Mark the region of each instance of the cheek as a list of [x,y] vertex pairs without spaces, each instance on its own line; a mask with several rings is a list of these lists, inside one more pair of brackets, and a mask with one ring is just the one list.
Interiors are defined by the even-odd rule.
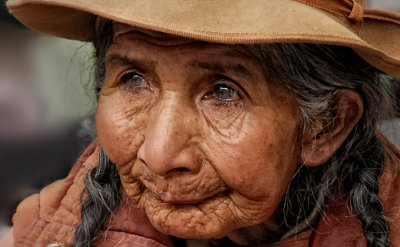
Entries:
[[[296,168],[300,154],[299,142],[297,140],[297,126],[296,120],[285,122],[275,116],[269,118],[245,119],[240,131],[242,133],[233,138],[223,138],[214,135],[211,142],[213,146],[208,149],[213,150],[210,156],[218,171],[221,177],[231,189],[238,192],[247,198],[253,200],[264,200],[274,198],[279,202]],[[260,114],[254,114],[257,116],[263,116]]]
[[140,146],[144,139],[143,135],[143,131],[145,124],[145,114],[140,112],[141,109],[125,100],[117,95],[110,96],[100,96],[99,105],[96,114],[96,127],[100,144],[111,161],[120,166],[132,161],[135,157]]
[[201,103],[201,112],[206,120],[208,127],[212,129],[217,135],[231,138],[237,138],[238,135],[240,135],[243,125],[243,121],[246,116],[246,107],[243,101],[233,102],[222,102],[216,103],[212,100],[208,100]]

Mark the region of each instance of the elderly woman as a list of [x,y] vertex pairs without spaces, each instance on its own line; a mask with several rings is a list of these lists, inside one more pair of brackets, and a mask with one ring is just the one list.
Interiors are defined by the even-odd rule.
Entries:
[[14,228],[7,238],[17,246],[280,246],[400,246],[400,205],[398,168],[400,152],[376,130],[377,123],[391,113],[390,91],[387,74],[400,77],[400,15],[363,8],[362,1],[348,0],[190,0],[119,0],[8,0],[8,6],[13,14],[29,27],[52,35],[93,42],[96,49],[99,101],[96,117],[97,140],[87,149],[66,179],[54,183],[21,203],[13,219]]

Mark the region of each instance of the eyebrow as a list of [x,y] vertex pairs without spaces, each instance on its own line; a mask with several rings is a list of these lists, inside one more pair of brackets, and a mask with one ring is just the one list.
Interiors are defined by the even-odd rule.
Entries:
[[105,62],[111,64],[125,66],[140,68],[145,67],[149,68],[149,67],[153,68],[154,67],[154,63],[150,60],[145,59],[131,58],[127,56],[123,55],[115,54],[111,54],[105,58]]
[[[229,63],[213,62],[209,62],[194,60],[188,63],[189,67],[199,68],[211,71],[215,73],[219,73],[224,74],[229,72],[234,74],[237,76],[247,78],[252,77],[252,73],[243,65],[239,63]],[[106,63],[111,63],[111,64],[127,66],[140,68],[145,67],[150,68],[148,67],[154,68],[154,63],[150,60],[145,59],[131,58],[127,56],[118,54],[113,54],[105,58]]]
[[197,61],[193,61],[189,63],[189,66],[208,70],[218,73],[225,73],[229,72],[233,73],[238,76],[243,77],[252,77],[252,73],[250,73],[248,69],[243,65],[239,63],[229,63],[211,62]]

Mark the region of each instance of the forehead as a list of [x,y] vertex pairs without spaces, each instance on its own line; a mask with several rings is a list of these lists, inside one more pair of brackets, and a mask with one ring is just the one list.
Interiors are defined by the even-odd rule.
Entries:
[[182,46],[182,47],[186,45],[195,44],[203,48],[207,48],[207,50],[218,49],[223,50],[225,55],[229,56],[230,55],[235,57],[239,56],[254,57],[252,53],[248,52],[245,45],[235,45],[212,43],[178,36],[164,33],[141,28],[136,27],[121,23],[115,22],[113,24],[113,44],[128,45],[129,41],[141,40],[154,45],[164,47],[169,47]]
[[179,63],[184,66],[196,67],[223,73],[230,71],[243,76],[249,76],[261,68],[257,60],[247,52],[244,46],[219,44],[200,41],[148,30],[142,29],[119,23],[113,23],[114,32],[113,43],[107,53],[107,61],[125,60],[132,64],[136,64],[140,63],[147,64],[154,64],[153,60],[162,60],[162,58],[167,58],[168,63]]
[[126,24],[120,23],[113,23],[113,28],[114,38],[113,36],[114,41],[119,40],[123,37],[129,34],[133,34],[138,36],[145,37],[151,42],[157,44],[169,46],[198,42],[195,40],[186,38],[155,31],[134,27]]
[[107,53],[108,61],[110,61],[110,57],[122,57],[126,59],[133,59],[138,58],[137,62],[142,61],[155,59],[156,60],[166,54],[169,61],[173,58],[174,62],[178,60],[189,66],[194,65],[220,72],[225,72],[223,68],[227,67],[232,71],[239,72],[244,75],[250,76],[252,67],[260,70],[260,65],[255,57],[251,55],[246,50],[244,46],[219,44],[200,41],[139,28],[120,23],[114,23],[113,28],[114,32],[113,43]]

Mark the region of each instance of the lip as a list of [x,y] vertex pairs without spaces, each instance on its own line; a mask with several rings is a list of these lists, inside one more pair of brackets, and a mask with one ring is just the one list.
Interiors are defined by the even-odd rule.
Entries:
[[146,188],[151,195],[156,199],[164,203],[176,205],[191,205],[198,204],[210,199],[211,198],[215,197],[215,195],[207,195],[198,197],[194,197],[184,198],[178,197],[169,192],[161,191],[160,193],[156,193]]
[[152,184],[147,184],[144,180],[143,182],[144,187],[147,192],[148,192],[150,196],[159,201],[163,203],[171,204],[176,206],[183,205],[191,205],[200,204],[217,197],[222,194],[224,194],[224,192],[219,191],[215,194],[203,195],[195,197],[183,197],[174,195],[174,194],[167,191],[163,191],[157,188]]
[[156,198],[165,203],[177,205],[190,205],[197,204],[206,200],[214,196],[207,196],[196,198],[177,198],[172,194],[168,192],[161,192],[158,198],[156,195]]

